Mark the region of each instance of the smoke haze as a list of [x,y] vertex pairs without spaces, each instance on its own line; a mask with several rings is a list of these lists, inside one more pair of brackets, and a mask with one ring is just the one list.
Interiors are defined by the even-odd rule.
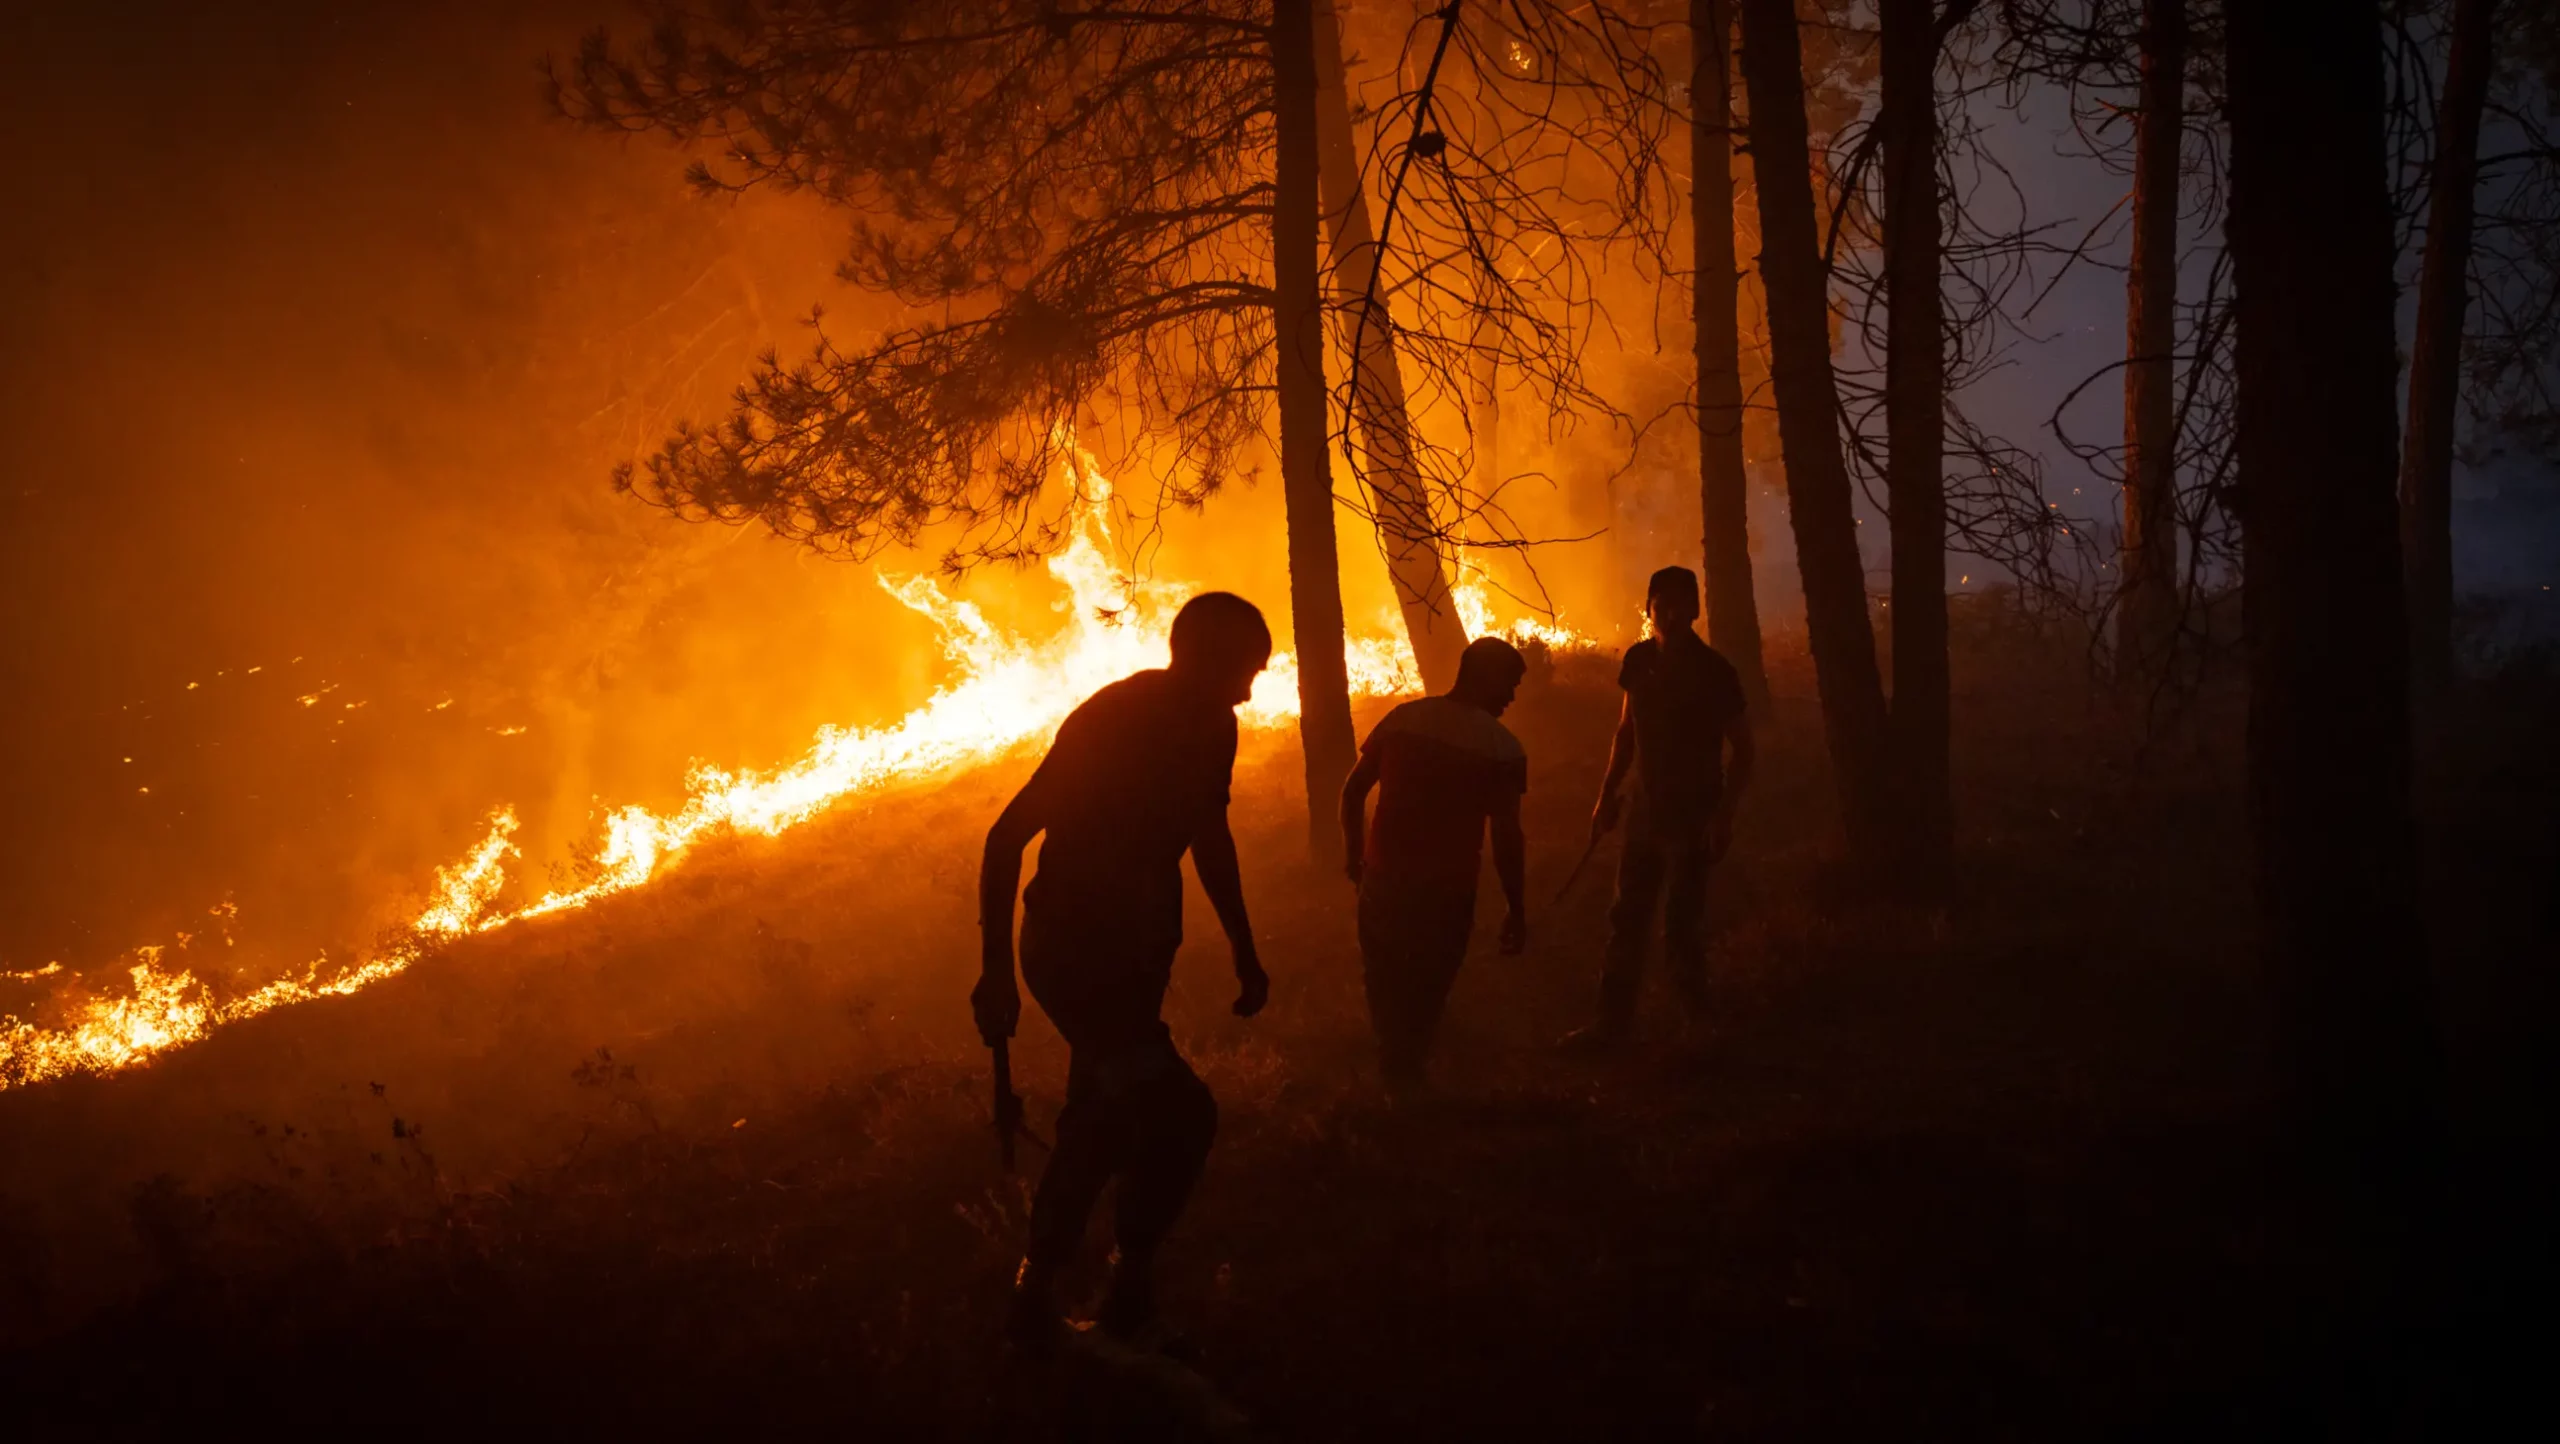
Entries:
[[702,202],[683,191],[669,147],[580,135],[543,114],[533,59],[574,41],[588,7],[291,4],[68,8],[27,15],[5,88],[21,144],[17,195],[0,233],[6,363],[8,684],[0,779],[9,816],[0,951],[9,968],[93,963],[136,944],[207,929],[206,909],[234,896],[241,932],[293,950],[362,943],[503,800],[520,805],[537,868],[582,833],[590,797],[665,801],[691,756],[752,765],[794,755],[819,723],[895,714],[930,690],[930,651],[864,571],[806,560],[754,534],[682,526],[610,494],[606,473],[681,415],[710,413],[763,345],[797,346],[794,321],[827,294],[833,223],[787,201]]

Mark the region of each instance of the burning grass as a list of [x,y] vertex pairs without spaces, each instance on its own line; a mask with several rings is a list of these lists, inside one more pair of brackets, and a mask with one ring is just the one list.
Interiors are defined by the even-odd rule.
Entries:
[[[0,1016],[0,1090],[81,1074],[118,1072],[280,1007],[351,994],[380,984],[452,941],[591,905],[650,883],[715,838],[779,835],[853,799],[892,796],[995,763],[1051,733],[1077,703],[1108,681],[1163,662],[1171,620],[1190,590],[1172,583],[1129,580],[1114,563],[1109,485],[1096,476],[1076,535],[1047,565],[1066,593],[1065,624],[1045,639],[1000,633],[973,604],[949,597],[930,577],[881,577],[885,589],[938,628],[953,675],[928,701],[891,726],[824,729],[799,761],[768,772],[733,772],[697,762],[684,804],[664,815],[634,804],[604,811],[598,841],[579,862],[573,883],[530,897],[507,876],[517,821],[511,806],[492,812],[485,835],[437,876],[414,915],[392,927],[372,950],[350,960],[323,957],[294,974],[226,998],[155,944],[127,959],[130,988],[100,994],[76,979],[50,996],[36,1021]],[[1345,643],[1351,690],[1358,699],[1393,697],[1419,690],[1405,647],[1391,638],[1368,636]],[[1566,627],[1526,618],[1499,624],[1485,588],[1470,582],[1456,598],[1471,633],[1505,633],[1536,649],[1570,650],[1590,643]],[[1296,659],[1282,651],[1260,677],[1240,715],[1249,727],[1279,730],[1297,716]]]

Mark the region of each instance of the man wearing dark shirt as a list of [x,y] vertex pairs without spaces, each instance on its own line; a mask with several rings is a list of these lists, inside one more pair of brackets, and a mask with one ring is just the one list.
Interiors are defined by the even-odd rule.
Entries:
[[[1473,920],[1483,840],[1490,822],[1497,870],[1509,906],[1499,943],[1505,953],[1519,953],[1526,939],[1520,799],[1526,788],[1526,752],[1500,721],[1526,671],[1515,648],[1498,638],[1478,638],[1465,649],[1452,691],[1398,706],[1373,729],[1343,790],[1340,807],[1349,877],[1359,889],[1358,923],[1367,998],[1379,1043],[1382,1075],[1390,1088],[1403,1093],[1421,1084],[1430,1043],[1467,947]],[[1374,788],[1379,797],[1374,821],[1363,826],[1367,797]]]
[[1662,912],[1665,962],[1694,1019],[1705,1006],[1704,914],[1709,867],[1726,852],[1737,805],[1751,777],[1756,749],[1743,690],[1735,669],[1692,630],[1700,612],[1697,578],[1687,567],[1665,567],[1649,581],[1646,611],[1652,635],[1627,650],[1619,679],[1625,695],[1591,829],[1595,840],[1621,821],[1620,789],[1632,769],[1638,779],[1620,862],[1603,973],[1599,1020],[1566,1040],[1578,1046],[1615,1046],[1629,1035],[1657,908]]
[[1233,1011],[1248,1018],[1262,1009],[1269,987],[1252,939],[1226,810],[1238,736],[1234,708],[1246,699],[1272,648],[1260,611],[1232,593],[1204,593],[1184,606],[1171,629],[1171,667],[1138,673],[1103,688],[1069,715],[1040,766],[989,831],[981,878],[982,976],[971,998],[979,1031],[990,1045],[1014,1035],[1021,1007],[1014,974],[1014,902],[1023,848],[1046,832],[1037,874],[1023,894],[1022,979],[1070,1046],[1068,1096],[1053,1151],[1036,1193],[1010,1321],[1016,1340],[1035,1345],[1059,1328],[1055,1276],[1078,1248],[1101,1190],[1117,1178],[1114,1274],[1097,1322],[1125,1337],[1153,1320],[1152,1260],[1196,1183],[1216,1129],[1216,1102],[1174,1047],[1159,1014],[1183,928],[1180,860],[1186,851],[1229,939],[1241,990]]

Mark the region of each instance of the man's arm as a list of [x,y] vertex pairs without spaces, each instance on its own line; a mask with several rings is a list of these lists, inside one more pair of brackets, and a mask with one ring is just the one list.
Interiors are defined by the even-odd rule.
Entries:
[[1735,714],[1718,745],[1730,745],[1731,755],[1718,805],[1710,821],[1709,847],[1711,861],[1721,860],[1730,844],[1733,822],[1741,799],[1752,779],[1756,764],[1756,739],[1748,710]]
[[1365,807],[1368,796],[1379,780],[1380,766],[1375,751],[1363,753],[1344,783],[1340,798],[1339,815],[1343,838],[1346,876],[1355,884],[1360,883],[1365,841]]
[[1594,839],[1613,828],[1619,819],[1620,809],[1619,789],[1636,760],[1637,744],[1631,697],[1622,697],[1621,714],[1612,740],[1607,768],[1592,819],[1591,834]]
[[972,994],[972,1009],[983,1040],[990,1046],[1015,1034],[1021,1007],[1014,966],[1014,917],[1024,848],[1047,826],[1049,799],[1054,787],[1046,761],[1009,803],[989,831],[982,859],[979,891],[982,938],[982,974]]
[[1196,831],[1190,847],[1195,872],[1230,942],[1241,990],[1234,1010],[1239,1017],[1250,1017],[1259,1012],[1268,996],[1268,978],[1260,963],[1245,904],[1235,846],[1223,806]]
[[1499,947],[1504,954],[1516,954],[1524,948],[1528,931],[1525,910],[1525,840],[1520,814],[1521,794],[1507,790],[1489,816],[1495,866],[1507,902],[1507,914],[1501,929]]

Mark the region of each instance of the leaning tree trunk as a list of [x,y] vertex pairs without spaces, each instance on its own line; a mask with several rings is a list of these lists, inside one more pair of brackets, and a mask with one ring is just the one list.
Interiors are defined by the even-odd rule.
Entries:
[[[1502,330],[1498,323],[1501,296],[1498,269],[1505,254],[1503,218],[1497,213],[1487,218],[1487,244],[1478,285],[1472,340],[1467,425],[1473,453],[1470,484],[1475,494],[1467,502],[1458,520],[1456,545],[1461,548],[1488,539],[1475,530],[1478,512],[1495,506],[1502,486],[1501,423]],[[1462,578],[1466,559],[1461,551],[1453,568]]]
[[1889,723],[1902,859],[1911,883],[1930,889],[1943,879],[1952,849],[1952,808],[1949,773],[1950,695],[1943,461],[1945,390],[1941,279],[1942,240],[1936,165],[1938,145],[1934,85],[1938,46],[1932,0],[1882,0],[1879,8],[1885,294],[1888,307],[1886,361],[1887,479],[1892,553],[1892,696]]
[[2125,472],[2117,649],[2130,679],[2156,678],[2170,659],[2180,622],[2175,484],[2174,339],[2186,31],[2185,0],[2145,0],[2140,37],[2141,72],[2132,197],[2133,245],[2127,284],[2128,354],[2125,387]]
[[1709,642],[1734,665],[1755,704],[1766,698],[1767,690],[1749,544],[1740,351],[1739,289],[1732,145],[1732,0],[1689,0],[1689,19],[1693,59],[1691,145],[1695,341],[1705,593]]
[[1332,0],[1313,0],[1322,204],[1330,223],[1333,290],[1352,310],[1342,323],[1357,338],[1352,367],[1350,443],[1369,491],[1389,569],[1418,669],[1431,692],[1452,686],[1467,638],[1453,605],[1440,536],[1414,454],[1412,426],[1388,309],[1382,300],[1370,301],[1379,257],[1353,136],[1339,26]]
[[1316,34],[1314,0],[1275,0],[1273,39],[1277,148],[1274,236],[1275,328],[1280,446],[1311,852],[1321,861],[1337,860],[1341,839],[1332,804],[1356,757],[1350,711],[1329,457],[1319,245]]
[[[1472,485],[1476,493],[1475,506],[1490,505],[1498,496],[1502,482],[1501,441],[1500,356],[1491,338],[1480,335],[1471,364],[1471,383],[1469,401],[1469,427],[1474,451]],[[1480,334],[1491,328],[1479,325]]]
[[1759,267],[1765,289],[1772,352],[1771,375],[1816,676],[1852,859],[1870,869],[1883,860],[1889,841],[1885,705],[1868,616],[1850,482],[1842,450],[1828,323],[1828,273],[1817,234],[1797,21],[1791,0],[1741,0],[1742,60],[1749,110],[1748,132],[1759,196],[1762,232]]
[[1453,543],[1458,553],[1453,559],[1453,580],[1462,580],[1467,560],[1463,549],[1488,539],[1474,527],[1476,511],[1495,505],[1502,486],[1501,431],[1501,360],[1491,316],[1491,300],[1487,297],[1480,305],[1471,369],[1467,423],[1473,451],[1470,486],[1474,493],[1459,519]]
[[2454,0],[2447,71],[2436,123],[2436,147],[2410,369],[2408,421],[2400,472],[2400,500],[2415,683],[2421,696],[2435,695],[2449,682],[2452,671],[2451,477],[2462,336],[2468,301],[2466,280],[2472,242],[2477,150],[2492,57],[2494,0]]
[[[2299,1286],[2331,1295],[2304,1299],[2307,1316],[2335,1319],[2346,1331],[2331,1367],[2358,1387],[2385,1386],[2393,1331],[2417,1324],[2441,1127],[2435,1012],[2418,906],[2406,613],[2395,499],[2394,225],[2386,170],[2383,32],[2371,8],[2231,0],[2226,11],[2231,190],[2227,235],[2235,280],[2236,445],[2249,694],[2247,751],[2263,947],[2282,1031],[2282,1077],[2314,1257]],[[2332,1423],[2392,1438],[2407,1422],[2344,1416]]]

